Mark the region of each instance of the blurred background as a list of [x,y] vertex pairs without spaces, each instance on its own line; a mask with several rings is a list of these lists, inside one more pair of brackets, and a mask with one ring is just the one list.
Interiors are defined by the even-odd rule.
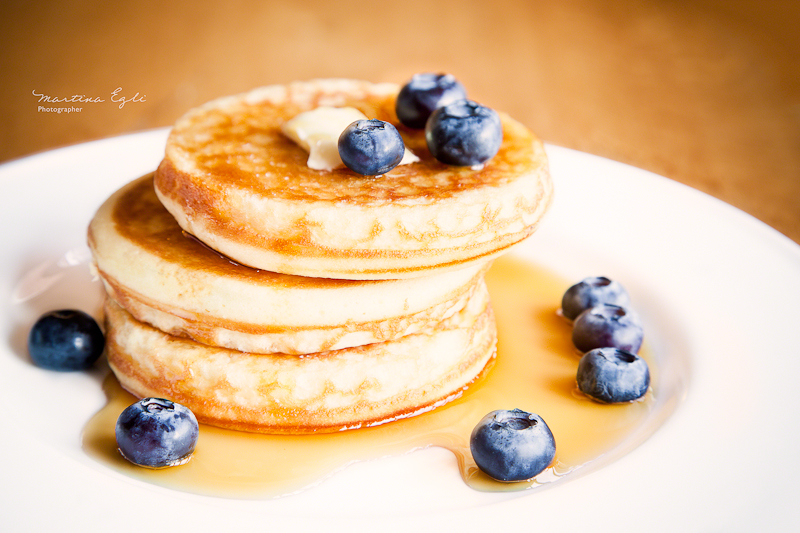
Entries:
[[[473,99],[507,112],[530,127],[546,142],[588,152],[650,170],[704,191],[749,213],[800,243],[800,31],[800,2],[759,0],[492,0],[323,1],[319,0],[140,1],[130,2],[4,0],[0,9],[0,114],[3,124],[0,140],[0,162],[53,148],[119,134],[169,125],[189,108],[221,95],[242,92],[257,86],[320,77],[343,77],[403,83],[414,73],[423,71],[450,72],[463,82]],[[100,98],[106,102],[39,103],[42,96]],[[61,114],[39,111],[39,105],[81,108],[75,112]]]

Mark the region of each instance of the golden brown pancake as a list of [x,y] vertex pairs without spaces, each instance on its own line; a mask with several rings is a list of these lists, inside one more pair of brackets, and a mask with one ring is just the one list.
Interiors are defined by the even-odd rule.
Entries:
[[172,335],[186,336],[206,344],[259,353],[312,353],[395,339],[413,333],[428,331],[460,310],[479,285],[487,265],[477,264],[460,270],[405,280],[360,281],[310,278],[257,270],[237,264],[184,233],[156,197],[152,173],[128,184],[111,196],[100,208],[90,224],[89,241],[96,267],[109,296],[136,318]]
[[483,284],[467,306],[430,333],[411,334],[396,340],[310,355],[252,354],[204,345],[185,338],[171,336],[138,321],[111,300],[106,299],[107,356],[110,365],[123,387],[139,397],[153,396],[166,398],[188,406],[201,422],[232,429],[270,433],[299,433],[330,432],[375,425],[426,412],[455,398],[480,374],[495,353],[495,327],[486,289]]
[[164,160],[157,170],[155,183],[158,196],[183,229],[239,263],[261,269],[306,276],[351,279],[383,279],[415,277],[460,268],[472,262],[489,260],[532,234],[551,201],[552,185],[542,144],[526,127],[500,112],[504,139],[497,155],[479,169],[444,165],[431,157],[422,132],[397,126],[408,148],[420,158],[420,162],[399,166],[381,177],[364,177],[345,168],[312,171],[307,165],[308,154],[281,132],[281,125],[299,113],[321,106],[355,107],[368,116],[399,125],[393,109],[399,86],[348,80],[319,80],[260,88],[245,94],[218,99],[192,110],[177,121],[169,137]]

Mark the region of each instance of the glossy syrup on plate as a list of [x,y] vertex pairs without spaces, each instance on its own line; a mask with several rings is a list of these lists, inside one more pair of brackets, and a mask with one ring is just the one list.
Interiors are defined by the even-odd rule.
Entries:
[[[572,284],[537,266],[508,256],[497,260],[486,276],[498,325],[498,353],[490,368],[458,399],[431,412],[378,426],[330,434],[295,436],[249,434],[202,425],[194,457],[185,466],[153,471],[129,464],[116,450],[114,432],[117,416],[136,399],[122,389],[112,374],[103,383],[109,403],[89,421],[83,432],[83,448],[90,456],[132,477],[163,486],[192,493],[235,498],[269,498],[293,493],[315,484],[350,463],[385,456],[400,455],[416,449],[438,446],[450,450],[456,457],[463,480],[477,490],[494,491],[525,490],[560,479],[616,448],[645,424],[656,403],[652,388],[643,400],[624,405],[605,405],[592,401],[578,392],[575,378],[579,356],[571,342],[571,324],[557,314],[563,292]],[[479,471],[469,452],[469,438],[475,424],[491,410],[518,408],[541,415],[554,433],[557,449],[554,464],[533,481],[515,483],[498,483]],[[658,384],[658,370],[646,346],[641,353],[650,366],[652,383]]]

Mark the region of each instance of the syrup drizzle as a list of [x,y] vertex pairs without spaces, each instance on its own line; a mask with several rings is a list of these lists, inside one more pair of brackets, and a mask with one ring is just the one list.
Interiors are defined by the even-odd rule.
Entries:
[[[136,399],[122,389],[112,374],[103,383],[109,403],[89,421],[83,432],[83,449],[93,458],[125,474],[155,484],[191,493],[234,498],[260,499],[290,494],[315,484],[350,463],[385,456],[400,455],[416,449],[438,446],[449,450],[456,456],[462,478],[470,486],[481,491],[504,491],[525,490],[559,480],[618,447],[641,428],[654,411],[656,401],[652,389],[642,401],[621,405],[604,405],[588,399],[577,390],[575,376],[579,355],[571,344],[571,325],[556,313],[562,295],[570,283],[535,265],[508,257],[498,259],[486,276],[498,325],[498,355],[491,368],[458,399],[431,412],[379,426],[331,434],[296,436],[249,434],[202,425],[194,458],[184,466],[161,470],[147,470],[128,463],[117,453],[114,432],[117,416]],[[498,483],[479,471],[469,452],[469,437],[475,424],[491,410],[519,408],[542,415],[555,436],[558,451],[553,465],[531,482]],[[658,385],[658,369],[646,346],[641,353],[650,366],[653,385]]]

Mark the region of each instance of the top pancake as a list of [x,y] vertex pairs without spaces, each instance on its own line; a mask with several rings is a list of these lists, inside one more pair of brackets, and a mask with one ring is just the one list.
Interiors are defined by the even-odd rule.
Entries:
[[[318,80],[262,88],[243,94],[219,99],[192,110],[177,121],[167,141],[165,157],[156,174],[155,187],[160,200],[183,228],[211,247],[244,265],[272,271],[306,276],[351,279],[387,279],[423,276],[438,270],[460,268],[473,261],[489,259],[531,235],[549,205],[553,191],[543,145],[528,129],[502,113],[503,141],[498,154],[479,169],[444,165],[433,158],[427,149],[423,132],[400,127],[393,109],[399,86],[348,80]],[[407,146],[421,161],[397,167],[381,177],[364,177],[345,168],[315,171],[307,167],[307,152],[281,133],[281,125],[301,112],[324,106],[355,107],[367,116],[396,124]]]

